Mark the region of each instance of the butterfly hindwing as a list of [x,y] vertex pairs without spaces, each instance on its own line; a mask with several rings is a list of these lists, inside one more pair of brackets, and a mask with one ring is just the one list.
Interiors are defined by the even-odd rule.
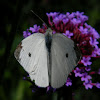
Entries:
[[28,72],[29,76],[30,76],[31,80],[35,80],[35,84],[42,87],[45,87],[49,85],[48,73],[47,60],[47,52],[45,44],[45,35],[40,33],[35,33],[22,40],[22,41],[18,46],[14,53],[15,57],[21,65],[22,65],[26,72]]

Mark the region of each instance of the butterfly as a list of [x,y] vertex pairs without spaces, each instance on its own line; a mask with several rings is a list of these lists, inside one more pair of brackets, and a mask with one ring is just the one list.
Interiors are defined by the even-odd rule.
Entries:
[[66,82],[67,78],[69,74],[77,65],[81,57],[81,54],[79,49],[76,44],[75,44],[73,40],[70,39],[64,35],[60,33],[52,34],[52,29],[48,28],[44,34],[39,33],[35,33],[22,40],[20,44],[17,47],[14,53],[14,55],[17,60],[29,75],[32,82],[34,80],[36,85],[40,87],[46,87],[50,85],[54,88],[59,88],[63,86]]

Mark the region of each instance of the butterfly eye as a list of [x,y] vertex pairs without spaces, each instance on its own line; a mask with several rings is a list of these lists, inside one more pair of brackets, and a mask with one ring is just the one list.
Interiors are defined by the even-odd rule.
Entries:
[[66,53],[66,57],[68,58],[68,53]]
[[29,54],[29,57],[31,57],[31,53],[29,52],[28,56]]

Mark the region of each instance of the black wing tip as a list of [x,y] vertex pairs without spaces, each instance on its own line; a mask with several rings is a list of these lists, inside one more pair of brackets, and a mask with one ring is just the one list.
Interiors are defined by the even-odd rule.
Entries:
[[20,56],[20,52],[22,48],[22,42],[20,42],[20,43],[17,47],[14,53],[15,58],[19,61],[20,61],[20,57],[19,59]]

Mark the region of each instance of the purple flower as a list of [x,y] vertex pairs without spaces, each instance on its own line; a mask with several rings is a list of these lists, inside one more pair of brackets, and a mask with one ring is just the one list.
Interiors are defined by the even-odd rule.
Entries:
[[83,84],[87,90],[88,89],[90,88],[91,90],[93,86],[91,83],[92,83],[90,79],[88,82],[84,82]]
[[99,39],[100,37],[100,36],[97,31],[93,28],[91,26],[90,30],[91,36],[92,34],[94,39]]
[[71,19],[75,17],[75,13],[73,12],[67,16],[69,17],[67,18]]
[[66,86],[71,86],[72,84],[72,80],[69,78],[68,77],[66,84]]
[[81,71],[82,70],[77,67],[74,71],[75,75],[75,77],[79,77],[77,76],[81,77],[82,76]]
[[85,69],[86,71],[90,71],[91,70],[91,66],[86,66]]
[[78,10],[75,14],[77,17],[77,19],[81,20],[82,23],[88,20],[88,17],[86,15],[82,15],[84,14],[84,12],[80,12]]
[[96,57],[96,55],[94,51],[92,51],[91,57]]
[[73,37],[73,33],[70,33],[67,29],[66,33],[62,33],[69,38],[71,38],[72,35]]
[[96,87],[100,89],[100,83],[98,81],[95,85]]
[[91,29],[92,27],[86,23],[84,24],[86,28]]
[[96,44],[93,52],[92,50],[91,58],[92,57],[97,57],[95,56],[100,55],[100,49]]
[[47,88],[47,93],[49,91],[51,87],[49,85]]
[[46,13],[47,16],[50,17],[54,18],[55,17],[60,13],[58,12],[49,12],[51,13]]
[[66,18],[66,15],[62,14],[61,13],[58,17],[60,21],[65,18]]
[[70,21],[75,25],[76,25],[80,23],[81,23],[81,21],[75,18],[74,18]]
[[67,18],[70,14],[69,12],[66,12],[66,13]]
[[68,21],[69,20],[64,18],[66,18],[66,15],[62,14],[60,14],[60,15],[55,17],[53,20],[54,24],[56,24],[60,21],[63,21],[63,23],[67,23]]
[[93,78],[92,77],[86,73],[83,73],[81,79],[81,81],[89,82],[87,81]]
[[100,48],[97,46],[95,46],[94,50],[94,54],[99,55],[100,55]]
[[82,16],[84,13],[85,12],[82,12],[76,11],[75,15],[78,17]]
[[40,27],[41,26],[34,25],[32,28],[31,26],[29,30],[33,32],[34,33],[38,32]]
[[88,17],[86,15],[82,15],[81,17],[80,15],[80,20],[83,22],[88,20]]
[[83,57],[81,61],[84,65],[84,66],[91,65],[93,63],[91,62],[90,61],[91,57]]
[[92,39],[94,38],[90,37],[90,41],[89,42],[92,46],[96,47],[98,43],[99,44],[100,43],[96,40],[98,39]]
[[53,21],[54,23],[55,24],[56,24],[60,21],[58,17],[55,17]]
[[23,37],[25,38],[31,35],[31,34],[28,30],[28,29],[25,31],[23,31]]
[[69,20],[70,19],[66,18],[62,20],[65,25]]
[[83,28],[83,26],[79,26],[81,27],[79,29],[82,34],[87,34],[88,33],[88,29],[87,28]]

